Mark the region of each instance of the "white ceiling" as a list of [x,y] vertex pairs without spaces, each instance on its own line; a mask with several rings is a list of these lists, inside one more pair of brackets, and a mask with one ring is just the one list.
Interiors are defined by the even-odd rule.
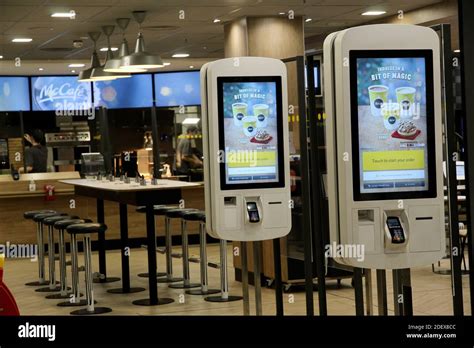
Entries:
[[[363,23],[371,18],[359,15],[366,10],[380,9],[388,12],[385,16],[395,15],[398,10],[408,11],[442,1],[440,0],[0,0],[0,53],[7,61],[19,56],[23,61],[32,60],[39,61],[58,60],[78,61],[87,60],[91,56],[92,40],[84,39],[84,47],[79,49],[73,48],[72,42],[86,36],[88,31],[100,31],[101,26],[115,23],[115,19],[121,17],[130,17],[133,10],[147,10],[148,14],[143,24],[144,34],[148,51],[159,54],[166,60],[174,53],[183,51],[191,54],[191,58],[210,60],[223,56],[223,23],[244,16],[268,16],[292,10],[297,14],[314,19],[305,25],[305,36],[308,37]],[[138,26],[132,19],[127,30],[127,39],[133,48]],[[60,18],[50,18],[51,13],[70,11],[76,11],[76,19]],[[10,43],[14,37],[33,37],[32,43]],[[118,46],[121,36],[117,27],[111,40],[114,46]],[[99,47],[105,46],[105,35],[99,41]],[[179,19],[180,11],[184,11],[185,19]],[[218,18],[222,21],[217,24],[212,23],[214,18]],[[0,73],[7,73],[3,64]]]

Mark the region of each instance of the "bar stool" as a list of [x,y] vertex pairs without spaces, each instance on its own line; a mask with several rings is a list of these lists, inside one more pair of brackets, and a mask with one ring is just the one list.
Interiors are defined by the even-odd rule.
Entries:
[[[55,216],[65,216],[68,214],[56,212],[54,213],[42,213],[34,215],[33,220],[39,224],[40,232],[41,230],[40,237],[40,243],[38,246],[38,254],[41,254],[43,258],[43,263],[42,267],[44,273],[44,241],[43,237],[44,225],[44,219]],[[40,292],[55,292],[60,290],[56,285],[57,283],[54,279],[54,282],[50,279],[48,283],[50,285],[47,287],[34,290]],[[53,254],[53,262],[54,260],[54,252]],[[49,261],[50,266],[52,261]]]
[[[53,230],[54,224],[58,221],[69,219],[78,219],[78,216],[59,215],[57,216],[48,217],[43,220],[43,225],[48,227],[48,252],[49,270],[49,274],[50,282],[49,287],[45,288],[41,288],[36,290],[38,292],[47,292],[54,289],[54,291],[61,291],[61,286],[57,286],[55,270],[55,247]],[[45,297],[48,299],[62,299],[61,294],[53,294]]]
[[[182,253],[183,275],[183,282],[178,284],[173,284],[169,285],[170,288],[181,289],[187,289],[191,288],[200,287],[199,283],[190,283],[189,261],[188,238],[186,224],[186,220],[183,219],[183,216],[188,213],[197,211],[197,209],[189,208],[178,208],[176,209],[172,209],[167,211],[165,215],[168,220],[169,221],[173,218],[180,218],[181,220]],[[168,221],[168,226],[171,223]]]
[[[86,308],[76,310],[70,313],[73,315],[84,315],[101,314],[111,312],[113,309],[106,307],[95,307],[93,288],[93,277],[91,259],[91,233],[105,233],[108,227],[104,224],[94,223],[81,223],[67,226],[66,230],[68,233],[77,237],[78,234],[83,234],[84,252],[85,274],[86,298],[87,304]],[[75,248],[75,252],[77,258],[77,249]]]
[[192,295],[206,295],[218,293],[221,291],[217,289],[209,289],[208,286],[207,259],[207,253],[206,232],[205,228],[206,216],[204,211],[198,211],[194,212],[185,213],[182,218],[186,221],[199,221],[200,251],[200,267],[201,289],[187,290],[186,293]]
[[[167,208],[171,209],[171,207],[168,207],[164,205],[154,205],[154,209],[155,215],[160,215],[162,214],[157,214],[156,211],[162,208]],[[140,213],[146,213],[146,206],[141,206],[137,208],[136,211]],[[145,273],[140,273],[139,272],[138,277],[142,277],[146,278],[150,275],[147,272]],[[167,275],[167,273],[165,272],[157,272],[157,277],[163,277]],[[165,251],[166,253],[166,249],[165,247]],[[177,207],[172,207],[175,208]]]
[[[49,280],[45,279],[44,254],[43,233],[42,226],[41,222],[36,222],[36,228],[38,251],[38,266],[39,280],[27,283],[24,285],[31,286],[40,286],[49,284]],[[34,216],[40,214],[53,213],[57,212],[53,210],[35,210],[33,211],[28,211],[24,213],[24,218],[29,220],[33,220]]]
[[[67,287],[67,280],[66,257],[66,246],[64,238],[64,231],[67,226],[80,223],[92,222],[91,220],[85,219],[73,218],[60,220],[55,222],[53,226],[55,230],[58,230],[59,238],[59,253],[60,275],[60,293],[47,296],[46,298],[51,299],[72,299],[68,303],[72,302],[75,304],[80,295],[78,291],[78,282],[74,283],[73,279],[72,288],[73,292],[72,295],[67,291],[71,289]],[[70,264],[77,267],[77,259]],[[72,250],[72,244],[71,247]]]
[[209,296],[205,298],[206,301],[211,302],[228,302],[240,300],[244,297],[238,296],[229,295],[228,290],[228,282],[227,259],[227,241],[222,239],[220,241],[220,270],[221,290],[219,291],[222,293],[218,296]]

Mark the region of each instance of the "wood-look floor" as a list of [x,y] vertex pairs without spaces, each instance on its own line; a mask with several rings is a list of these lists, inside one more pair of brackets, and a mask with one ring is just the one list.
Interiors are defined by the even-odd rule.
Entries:
[[[184,290],[171,289],[165,284],[158,284],[159,296],[175,298],[175,303],[160,306],[144,307],[130,304],[134,300],[148,297],[148,291],[131,294],[110,294],[105,290],[119,287],[121,282],[103,284],[94,284],[94,293],[99,305],[113,308],[111,315],[242,315],[242,301],[223,303],[211,303],[204,301],[202,296],[184,295]],[[50,300],[43,298],[48,294],[35,292],[36,287],[24,286],[26,282],[37,280],[37,263],[22,259],[7,259],[5,265],[5,282],[14,294],[22,315],[68,315],[73,308],[56,307],[57,300]],[[432,273],[431,266],[412,269],[413,305],[415,315],[452,315],[452,304],[450,276]],[[337,288],[335,280],[328,282],[327,291],[328,315],[355,315],[354,292],[349,280],[342,280],[342,288]],[[131,286],[148,288],[148,279],[137,277],[138,273],[147,271],[147,260],[146,251],[142,249],[132,249],[130,257]],[[284,305],[285,315],[306,315],[305,292],[291,289],[289,293],[284,293]],[[108,276],[117,276],[121,275],[120,256],[119,251],[107,251]],[[263,315],[275,315],[274,291],[263,286],[262,293]],[[230,294],[241,295],[241,283],[233,280],[233,275],[231,246],[229,243],[229,256]],[[219,270],[209,267],[209,283],[212,288],[219,288]],[[393,303],[391,283],[391,272],[387,270],[388,303],[389,315],[393,315]],[[468,277],[463,276],[465,313],[469,315]],[[219,261],[219,254],[217,245],[208,245],[208,260]],[[199,282],[199,264],[190,263],[192,281]],[[377,305],[375,279],[375,272],[372,272],[374,312],[377,316]],[[164,270],[165,260],[163,255],[157,254],[159,272]],[[181,260],[174,259],[174,269],[177,276],[181,274]],[[255,312],[253,287],[250,287],[251,314]],[[191,246],[190,255],[198,255],[198,246]],[[98,264],[97,253],[93,253],[93,265],[96,270]],[[314,291],[314,300],[316,315],[318,306],[318,294]],[[83,273],[81,273],[81,290],[84,290]],[[442,261],[442,267],[448,267],[447,261]]]

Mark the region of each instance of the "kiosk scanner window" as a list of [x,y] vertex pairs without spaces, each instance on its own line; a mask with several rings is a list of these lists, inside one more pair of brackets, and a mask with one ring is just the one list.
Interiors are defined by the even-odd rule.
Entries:
[[220,182],[222,190],[284,187],[284,173],[283,156],[279,155],[283,153],[282,131],[283,133],[282,113],[281,76],[254,76],[250,77],[240,76],[238,77],[219,77],[217,81],[218,87],[219,127],[219,146],[222,157],[221,159]]
[[436,182],[434,141],[433,72],[432,50],[351,50],[350,55],[350,69],[353,171],[354,200],[358,201],[412,198],[436,198]]

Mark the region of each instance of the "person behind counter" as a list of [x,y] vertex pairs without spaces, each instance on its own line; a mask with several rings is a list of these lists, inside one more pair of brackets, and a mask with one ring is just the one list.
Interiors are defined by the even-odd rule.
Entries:
[[[47,149],[45,145],[45,141],[44,134],[41,130],[36,129],[31,132],[24,135],[24,139],[32,145],[29,148],[25,149],[25,155],[26,173],[36,173],[47,172]],[[25,173],[25,167],[21,167],[18,169],[19,173]]]
[[199,128],[192,126],[188,128],[186,135],[182,135],[176,149],[176,170],[178,174],[188,175],[191,169],[202,168],[203,163],[200,157],[202,156],[196,146],[195,137],[199,132]]

